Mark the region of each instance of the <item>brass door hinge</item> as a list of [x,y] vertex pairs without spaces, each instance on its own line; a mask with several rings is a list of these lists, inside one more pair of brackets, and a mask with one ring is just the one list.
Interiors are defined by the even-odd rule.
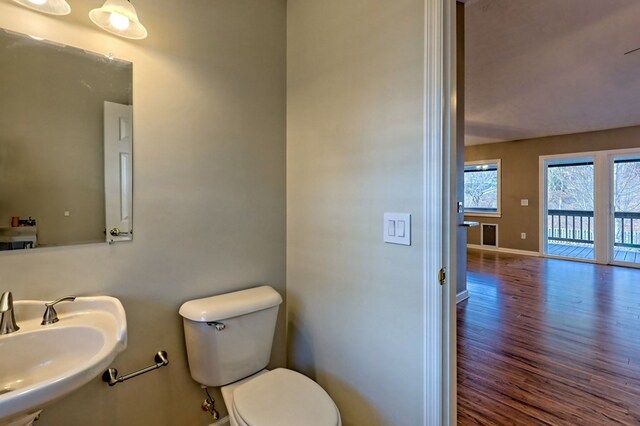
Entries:
[[439,272],[438,274],[438,278],[440,285],[444,285],[446,280],[446,268],[444,267],[442,267]]

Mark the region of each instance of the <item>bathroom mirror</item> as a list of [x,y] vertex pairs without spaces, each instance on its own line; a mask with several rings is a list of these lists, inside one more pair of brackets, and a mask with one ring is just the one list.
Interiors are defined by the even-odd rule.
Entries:
[[132,239],[132,64],[115,58],[0,29],[0,251]]

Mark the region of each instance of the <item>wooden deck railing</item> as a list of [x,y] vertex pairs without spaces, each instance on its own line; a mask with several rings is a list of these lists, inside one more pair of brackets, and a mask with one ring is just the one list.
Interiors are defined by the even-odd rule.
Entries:
[[[550,210],[548,212],[548,227],[547,236],[550,241],[572,242],[579,243],[593,244],[595,228],[593,211],[576,210]],[[619,247],[640,248],[640,212],[617,212],[614,214],[615,228],[615,232],[614,245]]]
[[554,241],[585,243],[593,244],[594,240],[594,211],[564,210],[550,210],[548,212],[548,232],[547,236],[549,240]]

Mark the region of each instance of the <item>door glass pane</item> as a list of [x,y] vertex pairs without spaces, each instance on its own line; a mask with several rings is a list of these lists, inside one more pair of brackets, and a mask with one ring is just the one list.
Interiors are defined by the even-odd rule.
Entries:
[[547,211],[546,254],[557,256],[582,259],[595,259],[594,192],[594,163],[592,158],[585,159],[575,159],[550,162],[546,164],[547,180]]
[[613,262],[640,263],[640,158],[620,157],[614,160],[613,206],[614,210],[614,233]]

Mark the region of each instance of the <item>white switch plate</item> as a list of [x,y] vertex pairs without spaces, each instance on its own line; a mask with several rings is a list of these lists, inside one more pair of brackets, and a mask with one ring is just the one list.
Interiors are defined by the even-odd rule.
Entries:
[[524,233],[521,233],[521,239],[524,239],[522,240],[526,239],[526,233],[522,232]]
[[529,204],[529,200],[527,199],[521,199],[521,206],[528,206]]
[[411,215],[404,213],[384,213],[384,230],[383,234],[384,242],[388,243],[404,245],[411,245]]

